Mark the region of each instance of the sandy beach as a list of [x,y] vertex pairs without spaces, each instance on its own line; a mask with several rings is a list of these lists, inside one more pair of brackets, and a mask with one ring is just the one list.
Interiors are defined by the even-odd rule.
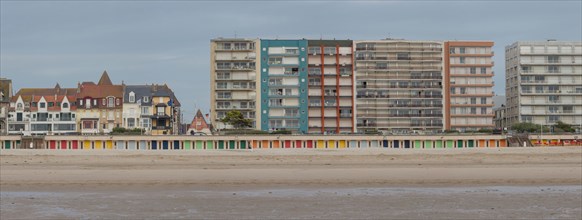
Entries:
[[582,219],[582,147],[553,147],[547,148],[436,149],[390,149],[324,150],[289,149],[242,151],[106,151],[5,150],[0,152],[0,215],[1,219],[74,218],[215,218],[219,219],[242,218],[289,218],[314,219],[393,218],[425,219],[476,218],[484,219],[499,218],[533,218]]

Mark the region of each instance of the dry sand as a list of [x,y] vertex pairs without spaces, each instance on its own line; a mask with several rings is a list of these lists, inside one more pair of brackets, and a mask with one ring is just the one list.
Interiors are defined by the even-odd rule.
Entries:
[[219,218],[269,218],[334,219],[377,218],[442,219],[461,218],[465,219],[518,218],[582,219],[582,147],[550,148],[441,149],[419,150],[407,149],[314,150],[310,149],[295,149],[240,151],[104,151],[6,150],[0,151],[0,217],[4,219],[23,218],[27,219],[50,218]]

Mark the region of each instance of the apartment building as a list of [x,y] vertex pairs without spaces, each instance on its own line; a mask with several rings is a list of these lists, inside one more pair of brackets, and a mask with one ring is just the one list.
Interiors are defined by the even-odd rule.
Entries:
[[24,88],[19,90],[11,99],[8,120],[8,134],[63,134],[76,132],[76,89],[72,88],[61,88],[58,83],[54,88]]
[[5,78],[0,78],[0,135],[6,135],[8,130],[7,118],[9,109],[10,107],[10,102],[12,95],[12,80]]
[[257,85],[260,80],[260,74],[259,70],[256,66],[260,58],[260,53],[258,45],[260,43],[258,39],[226,38],[217,38],[211,40],[210,48],[211,60],[210,68],[211,92],[211,122],[215,129],[220,129],[231,128],[230,126],[219,121],[229,110],[239,110],[245,117],[253,120],[253,128],[260,129],[261,115],[256,113],[260,111],[260,106],[256,102],[259,96],[260,90],[260,85]]
[[470,131],[476,131],[480,129],[492,129],[494,125],[493,119],[495,115],[493,111],[493,73],[492,69],[494,64],[492,61],[493,54],[492,47],[494,43],[490,41],[481,42],[477,41],[444,41],[445,87],[443,91],[445,94],[444,105],[445,103],[445,130],[455,130],[463,132]]
[[551,125],[559,121],[577,126],[582,125],[582,41],[561,41],[549,40],[547,41],[520,41],[505,47],[506,69],[506,117],[509,125],[521,122],[528,122],[546,125]]
[[260,128],[265,131],[290,130],[295,132],[308,133],[308,99],[307,86],[308,82],[307,71],[307,40],[265,40],[261,39],[260,48],[261,48],[260,77],[260,111],[261,115]]
[[356,41],[356,75],[357,104],[356,109],[358,130],[365,131],[369,130],[373,131],[378,130],[391,133],[410,133],[414,131],[431,132],[442,131],[444,118],[443,109],[443,78],[443,42],[435,41],[418,41],[388,39],[384,40],[364,41]]
[[324,133],[328,134],[351,133],[356,132],[355,119],[355,83],[353,47],[353,41],[349,40],[308,40],[308,110],[308,133]]

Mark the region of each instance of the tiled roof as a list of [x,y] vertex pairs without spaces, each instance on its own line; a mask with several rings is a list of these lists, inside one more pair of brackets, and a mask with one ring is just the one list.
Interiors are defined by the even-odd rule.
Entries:
[[113,84],[109,77],[107,72],[105,71],[104,71],[98,83],[98,85],[113,85]]
[[123,86],[121,85],[100,85],[82,84],[80,87],[80,92],[77,97],[80,98],[90,97],[93,98],[104,98],[110,96],[118,97],[122,97],[123,95]]

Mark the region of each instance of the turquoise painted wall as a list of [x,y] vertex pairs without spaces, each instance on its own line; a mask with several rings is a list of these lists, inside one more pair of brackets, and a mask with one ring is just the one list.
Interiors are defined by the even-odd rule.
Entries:
[[[260,45],[261,49],[260,72],[261,70],[261,91],[260,95],[261,99],[261,120],[260,127],[262,131],[270,131],[269,122],[269,98],[270,100],[269,93],[270,88],[269,85],[269,60],[268,47],[295,47],[299,48],[299,52],[298,56],[299,61],[299,65],[289,65],[273,64],[275,65],[289,67],[298,67],[298,79],[299,85],[295,87],[281,87],[284,88],[298,88],[299,94],[299,117],[291,117],[279,118],[282,119],[298,119],[299,123],[299,127],[293,128],[288,127],[287,130],[295,130],[303,133],[307,133],[308,127],[308,90],[307,86],[308,82],[307,67],[307,40],[262,40]],[[274,54],[270,57],[281,57],[288,56],[290,55],[278,54]]]

